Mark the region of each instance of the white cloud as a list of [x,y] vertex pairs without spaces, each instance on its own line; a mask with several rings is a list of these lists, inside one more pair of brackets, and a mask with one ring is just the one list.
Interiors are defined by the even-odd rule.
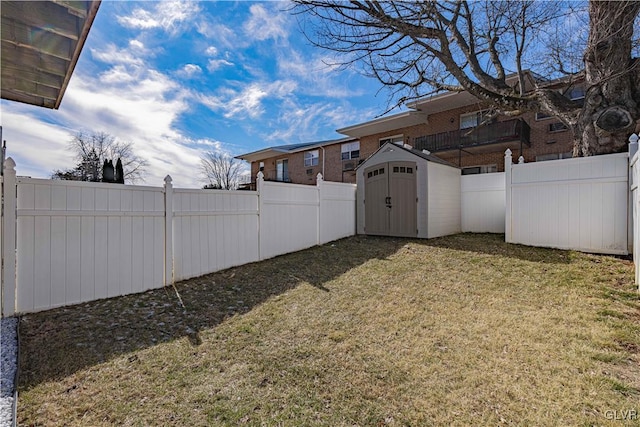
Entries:
[[322,129],[330,129],[334,130],[351,124],[368,120],[376,114],[377,110],[371,109],[364,111],[355,109],[346,102],[339,103],[331,102],[319,102],[311,104],[300,104],[295,100],[289,99],[279,109],[280,113],[277,118],[277,130],[263,135],[264,139],[268,141],[277,141],[281,143],[292,143],[322,139],[336,139],[345,136],[334,133],[328,134]]
[[191,78],[202,73],[202,68],[199,66],[195,64],[187,64],[177,71],[177,75],[181,77]]
[[265,137],[269,140],[275,140],[293,142],[300,141],[313,140],[318,133],[319,128],[327,123],[327,115],[336,110],[345,111],[331,104],[318,103],[302,107],[293,103],[291,103],[283,108],[278,120],[279,129]]
[[146,50],[145,46],[140,40],[134,39],[129,41],[129,47],[133,50],[135,50],[139,52],[145,52]]
[[220,90],[218,95],[199,96],[199,101],[213,110],[223,112],[224,117],[229,118],[235,117],[239,119],[246,118],[256,118],[262,115],[264,111],[263,100],[270,98],[276,98],[283,99],[291,95],[296,90],[297,84],[293,81],[287,80],[268,83],[250,83],[238,91],[228,88],[224,88]]
[[35,118],[36,107],[17,105],[3,101],[2,115],[3,125],[3,139],[7,141],[7,157],[12,157],[16,163],[17,174],[23,176],[30,176],[40,178],[48,178],[54,169],[61,169],[73,163],[73,155],[68,149],[68,144],[72,137],[73,131],[46,122]]
[[[199,33],[208,39],[216,40],[218,45],[223,47],[237,49],[247,45],[243,39],[237,35],[235,31],[225,25],[217,23],[213,23],[208,20],[202,20],[196,22],[196,28]],[[208,51],[207,54],[211,54]],[[215,48],[217,54],[217,49]]]
[[129,70],[129,68],[122,64],[118,64],[102,73],[99,76],[100,82],[108,84],[119,84],[130,83],[136,79],[136,73]]
[[200,12],[200,7],[196,2],[186,1],[160,1],[149,4],[155,4],[155,8],[151,10],[140,8],[135,9],[129,16],[117,16],[118,23],[127,28],[145,30],[159,28],[169,32],[176,32],[181,24],[190,20]]
[[[135,152],[149,163],[146,185],[161,186],[165,175],[170,174],[176,186],[197,188],[202,185],[198,176],[192,172],[199,167],[201,149],[219,149],[223,143],[206,139],[192,140],[176,128],[177,119],[188,110],[190,93],[163,73],[142,67],[117,64],[98,76],[76,73],[71,81],[60,109],[56,111],[49,111],[13,103],[7,104],[12,108],[6,108],[3,100],[3,127],[10,146],[9,154],[18,164],[18,174],[44,178],[49,177],[52,170],[72,167],[74,163],[73,154],[66,149],[71,136],[81,130],[106,132],[121,140],[131,141]],[[56,125],[51,122],[63,123],[64,127]],[[13,150],[17,143],[19,149]]]
[[119,23],[125,27],[130,28],[134,28],[147,29],[154,28],[160,26],[159,22],[153,15],[150,11],[139,8],[133,11],[131,15],[127,16],[118,16],[117,19]]
[[143,60],[141,56],[133,52],[129,49],[120,49],[110,42],[103,50],[95,49],[90,50],[93,58],[99,61],[110,64],[120,64],[141,65],[143,64]]
[[207,69],[211,72],[213,72],[219,69],[224,66],[231,66],[235,65],[231,62],[224,59],[210,59],[207,65]]
[[197,147],[202,149],[206,151],[220,152],[224,151],[226,152],[223,148],[223,143],[220,141],[208,139],[201,139],[193,140],[189,141],[189,145],[193,147]]
[[[169,71],[159,72],[149,58],[169,54],[152,42],[153,34],[135,34],[120,46],[110,40],[90,49],[95,66],[90,67],[93,74],[84,73],[80,65],[69,85],[60,110],[48,112],[12,108],[13,116],[3,115],[4,133],[19,135],[18,139],[28,141],[29,146],[20,150],[19,173],[43,177],[42,171],[73,166],[73,155],[66,150],[69,139],[79,130],[108,132],[119,139],[132,142],[136,153],[150,162],[146,185],[161,186],[165,175],[170,174],[178,187],[201,187],[197,171],[202,151],[247,151],[247,140],[236,141],[236,146],[219,140],[190,138],[180,127],[191,122],[182,118],[196,110],[193,104],[199,102],[218,114],[199,122],[195,127],[206,132],[206,126],[244,127],[243,132],[278,141],[292,142],[315,140],[328,130],[358,121],[347,103],[318,102],[311,105],[300,100],[300,94],[317,94],[322,97],[329,93],[339,96],[340,91],[346,91],[348,82],[338,80],[322,62],[322,56],[309,57],[287,49],[274,49],[273,53],[267,51],[268,44],[260,44],[271,60],[278,60],[278,73],[274,76],[272,67],[264,67],[262,52],[247,48],[253,40],[273,39],[281,44],[287,44],[287,18],[270,12],[271,4],[253,4],[250,8],[251,17],[244,26],[227,27],[212,20],[205,22],[205,13],[195,18],[187,12],[177,13],[185,3],[175,3],[170,7],[157,3],[143,3],[127,17],[118,17],[118,21],[129,28],[141,29],[160,28],[172,31],[186,28],[185,23],[196,25],[201,35],[183,54],[200,53],[199,59],[185,56]],[[217,81],[215,88],[201,86],[208,83],[207,68],[210,72],[232,66],[242,68],[240,79],[250,77],[252,81]],[[64,123],[65,128],[57,127],[46,122]],[[244,31],[253,31],[253,37],[247,37]],[[335,126],[341,120],[349,121]]]
[[292,48],[285,52],[281,53],[277,59],[279,73],[284,76],[297,79],[300,83],[300,86],[304,93],[309,95],[336,98],[347,98],[362,95],[361,92],[350,87],[348,79],[349,73],[345,71],[339,73],[340,67],[335,60],[328,56],[317,54],[307,58]]
[[228,101],[226,108],[225,117],[229,118],[234,116],[246,114],[252,118],[256,118],[262,114],[263,110],[261,102],[268,94],[267,89],[258,84],[253,84],[244,90],[237,96]]
[[288,35],[286,24],[286,15],[272,10],[267,10],[262,4],[255,4],[250,7],[250,19],[244,23],[244,30],[247,37],[257,40],[277,39],[281,38],[285,40]]

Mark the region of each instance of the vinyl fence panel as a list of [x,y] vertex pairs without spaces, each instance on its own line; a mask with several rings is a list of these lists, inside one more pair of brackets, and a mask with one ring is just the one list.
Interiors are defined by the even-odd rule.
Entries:
[[505,233],[505,173],[495,173],[468,175],[462,175],[461,182],[462,232],[478,232],[501,233]]
[[260,203],[260,259],[265,259],[311,247],[319,243],[319,192],[317,186],[312,186],[259,181]]
[[175,189],[173,189],[173,237],[174,279],[179,280],[189,278],[258,260],[258,196],[256,192],[242,191]]
[[294,251],[355,234],[355,185],[324,182],[320,176],[317,186],[259,182],[260,192],[183,189],[174,189],[169,176],[165,178],[164,188],[24,178],[15,178],[15,163],[7,158],[3,187],[4,205],[3,223],[2,316],[10,316],[18,312],[35,312],[61,306],[144,291],[182,280]]
[[33,311],[142,291],[163,286],[163,237],[164,196],[161,188],[126,186],[114,186],[109,184],[17,178],[17,289],[16,310],[20,312]]
[[427,238],[433,238],[458,233],[461,231],[461,179],[460,170],[435,163],[430,161],[427,171],[428,177],[427,203],[428,207],[427,219],[428,223],[427,228]]
[[619,254],[626,254],[628,250],[628,153],[511,165],[505,165],[511,170],[507,175],[507,198],[510,202],[507,207],[507,224],[511,229],[507,233],[507,241],[529,245],[579,250],[589,252]]
[[354,235],[356,231],[356,207],[355,203],[356,193],[356,185],[330,182],[319,180],[318,185],[320,193],[320,239],[319,243],[322,244],[335,240]]

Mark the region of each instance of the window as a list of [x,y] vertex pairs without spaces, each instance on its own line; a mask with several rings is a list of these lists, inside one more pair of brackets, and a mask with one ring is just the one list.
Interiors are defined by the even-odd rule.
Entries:
[[360,151],[360,147],[359,140],[355,142],[342,144],[341,149],[341,160],[347,160],[359,158]]
[[554,116],[541,112],[537,112],[535,115],[535,119],[536,121],[545,120],[553,117]]
[[462,169],[462,175],[480,174],[481,172],[481,167],[468,167]]
[[579,105],[581,106],[584,104],[585,94],[585,89],[582,87],[572,87],[567,90],[563,91],[562,91],[565,97],[575,102]]
[[566,95],[569,99],[574,101],[584,99],[585,97],[585,91],[583,87],[574,87],[567,91]]
[[385,174],[385,169],[383,168],[379,168],[381,169],[378,169],[371,171],[368,172],[367,175],[368,178],[372,178],[372,177]]
[[403,135],[396,135],[389,137],[383,138],[379,140],[380,144],[380,147],[386,143],[389,142],[397,145],[401,145],[402,146],[404,142],[404,138]]
[[572,153],[570,152],[566,152],[568,153],[554,153],[535,156],[537,157],[535,159],[537,162],[544,161],[563,159],[572,158]]
[[475,174],[492,173],[497,172],[497,165],[493,164],[495,165],[488,165],[469,167],[462,168],[462,175],[470,175]]
[[460,115],[460,129],[465,129],[475,127],[477,126],[487,119],[489,115],[489,110],[484,110],[482,111],[478,111],[464,114]]
[[413,167],[395,166],[393,168],[393,173],[400,173],[413,174]]
[[276,165],[276,180],[279,181],[289,182],[288,165],[288,159],[284,159],[280,160],[277,160]]
[[564,123],[560,122],[555,122],[548,125],[548,132],[555,132],[564,131],[568,129],[566,125]]
[[304,153],[304,166],[307,167],[313,166],[317,166],[319,162],[319,150],[313,150]]

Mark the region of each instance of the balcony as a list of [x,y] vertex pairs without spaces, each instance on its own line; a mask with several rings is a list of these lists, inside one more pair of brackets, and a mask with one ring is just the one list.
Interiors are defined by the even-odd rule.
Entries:
[[455,150],[501,143],[511,143],[516,142],[530,146],[530,127],[523,119],[513,119],[506,121],[498,122],[473,128],[464,129],[417,137],[414,139],[414,148],[421,150],[427,150],[431,152],[439,152],[451,150]]

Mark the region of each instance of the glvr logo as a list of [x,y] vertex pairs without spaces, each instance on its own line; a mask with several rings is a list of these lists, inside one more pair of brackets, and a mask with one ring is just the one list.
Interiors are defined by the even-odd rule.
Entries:
[[604,412],[605,418],[611,420],[639,420],[638,414],[638,410],[634,409],[630,409],[628,410],[608,410]]

